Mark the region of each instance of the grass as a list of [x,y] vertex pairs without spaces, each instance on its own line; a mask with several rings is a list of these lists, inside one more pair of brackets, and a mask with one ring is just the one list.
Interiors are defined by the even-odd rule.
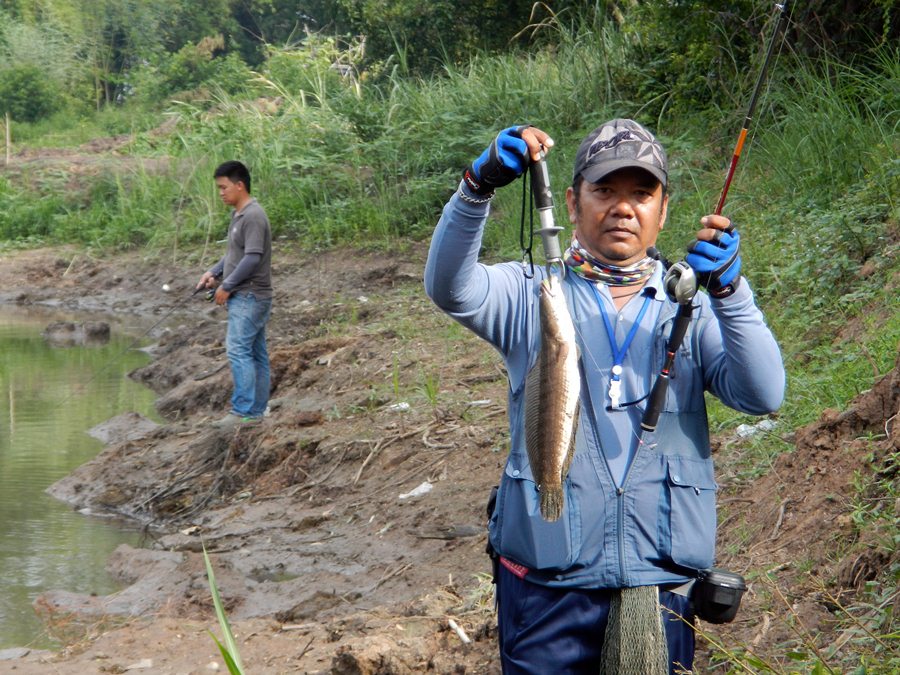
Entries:
[[21,146],[47,148],[69,148],[88,143],[95,139],[124,134],[143,133],[160,124],[160,118],[157,112],[133,106],[109,106],[99,111],[85,110],[76,111],[63,110],[41,121],[26,124],[12,123],[11,130],[14,151]]
[[212,565],[204,544],[203,553],[207,576],[216,614],[224,640],[224,645],[212,632],[210,635],[216,644],[231,675],[243,675],[244,671],[236,641],[232,631],[218,590]]

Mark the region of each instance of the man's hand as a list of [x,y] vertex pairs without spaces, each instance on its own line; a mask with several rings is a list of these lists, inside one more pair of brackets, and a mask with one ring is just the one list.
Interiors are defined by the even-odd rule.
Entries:
[[214,302],[218,305],[225,306],[230,295],[230,291],[226,291],[220,284],[216,289],[214,297]]
[[504,129],[464,173],[464,181],[473,192],[480,195],[485,195],[512,182],[525,171],[531,160],[535,161],[539,159],[542,152],[547,152],[553,144],[552,140],[544,131],[528,125],[521,125]]
[[211,272],[207,271],[201,277],[195,288],[195,289],[208,288],[213,288],[217,285],[216,277],[213,276]]
[[688,253],[685,260],[696,272],[699,284],[705,287],[713,297],[727,297],[733,293],[738,286],[740,278],[741,260],[739,248],[740,244],[740,237],[737,231],[733,228],[730,220],[724,216],[710,215],[701,219],[701,223],[704,227],[697,234],[697,240],[688,247]]

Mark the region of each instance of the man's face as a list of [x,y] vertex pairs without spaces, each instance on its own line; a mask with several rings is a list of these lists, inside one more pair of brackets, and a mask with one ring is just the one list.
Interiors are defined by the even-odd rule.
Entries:
[[575,233],[580,244],[600,261],[622,267],[635,263],[646,257],[646,249],[655,244],[657,237],[665,222],[668,196],[663,194],[662,185],[652,174],[638,168],[625,168],[608,174],[596,183],[581,181],[579,195],[575,194],[573,188],[568,188],[566,198],[570,219],[575,226]]
[[239,181],[235,183],[231,181],[228,177],[223,176],[215,178],[215,183],[218,189],[219,195],[223,202],[228,206],[234,206],[238,204],[242,195],[243,187],[243,182]]

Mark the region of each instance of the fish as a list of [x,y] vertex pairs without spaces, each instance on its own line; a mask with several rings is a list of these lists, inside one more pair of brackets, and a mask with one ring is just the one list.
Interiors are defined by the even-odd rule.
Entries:
[[560,278],[552,273],[541,282],[539,304],[541,335],[540,353],[536,362],[526,377],[525,394],[525,442],[532,473],[540,494],[540,511],[544,520],[551,522],[558,520],[564,508],[563,482],[568,473],[575,447],[575,437],[580,409],[580,388],[579,357],[573,321],[568,309]]

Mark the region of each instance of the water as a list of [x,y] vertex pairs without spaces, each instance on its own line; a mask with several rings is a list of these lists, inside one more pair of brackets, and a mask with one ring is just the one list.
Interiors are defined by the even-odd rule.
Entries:
[[135,339],[114,333],[109,343],[103,346],[51,348],[39,334],[50,321],[68,317],[40,316],[0,305],[0,590],[0,649],[13,646],[56,647],[32,608],[33,599],[46,590],[59,589],[82,593],[106,594],[119,590],[104,571],[106,558],[121,543],[138,544],[139,533],[116,521],[84,516],[46,494],[44,489],[102,451],[102,444],[85,432],[93,426],[123,412],[134,411],[158,420],[153,409],[154,393],[127,378],[125,374],[149,361],[145,354],[129,349]]

